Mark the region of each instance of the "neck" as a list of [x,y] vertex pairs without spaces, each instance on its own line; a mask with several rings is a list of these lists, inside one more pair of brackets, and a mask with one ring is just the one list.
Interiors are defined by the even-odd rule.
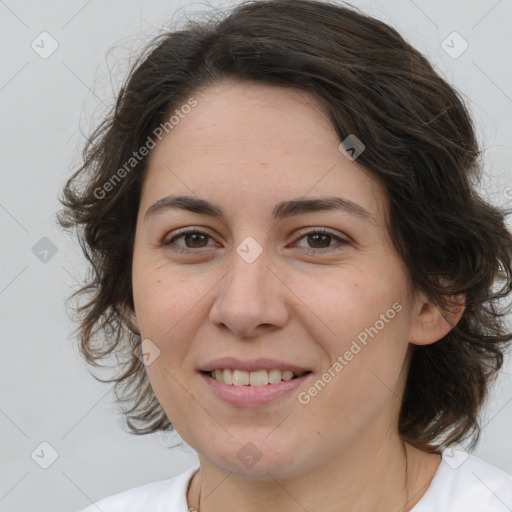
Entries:
[[242,477],[234,471],[226,472],[200,458],[200,471],[195,475],[188,492],[189,510],[200,512],[223,512],[227,509],[242,512],[258,512],[264,509],[269,512],[286,512],[301,509],[320,512],[351,511],[407,512],[414,507],[425,493],[440,462],[440,456],[421,452],[397,438],[391,443],[382,443],[378,446],[369,447],[362,451],[354,447],[337,454],[320,467],[311,467],[309,471],[274,477],[270,469],[257,478]]

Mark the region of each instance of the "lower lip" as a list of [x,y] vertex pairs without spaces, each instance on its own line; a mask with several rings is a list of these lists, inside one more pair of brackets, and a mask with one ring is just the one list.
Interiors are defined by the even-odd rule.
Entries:
[[263,386],[252,386],[246,385],[240,386],[230,385],[215,379],[206,374],[200,372],[200,375],[205,383],[216,396],[228,404],[239,407],[255,407],[265,405],[282,397],[291,394],[304,384],[313,374],[309,373],[297,378],[288,381],[284,381],[274,384],[270,384]]

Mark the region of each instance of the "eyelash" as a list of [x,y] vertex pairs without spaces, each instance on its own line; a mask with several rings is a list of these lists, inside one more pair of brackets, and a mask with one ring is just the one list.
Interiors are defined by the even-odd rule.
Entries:
[[[175,252],[189,254],[196,253],[204,249],[207,249],[207,247],[196,249],[185,248],[175,245],[174,241],[188,234],[199,234],[207,237],[212,238],[210,235],[194,228],[186,229],[177,233],[169,240],[162,243],[163,246],[169,248]],[[308,236],[318,234],[327,235],[333,239],[337,239],[342,246],[348,244],[348,241],[325,229],[319,229],[301,233],[298,241]],[[309,252],[312,251],[315,253],[320,252],[325,253],[341,249],[334,246],[321,249],[309,248],[302,248]],[[176,247],[170,247],[174,245]]]

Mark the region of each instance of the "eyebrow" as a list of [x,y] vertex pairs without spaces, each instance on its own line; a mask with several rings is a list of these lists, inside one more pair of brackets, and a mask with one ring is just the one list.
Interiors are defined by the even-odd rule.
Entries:
[[[303,214],[322,211],[331,211],[335,210],[342,211],[368,221],[374,222],[373,216],[359,204],[344,198],[329,196],[330,197],[310,198],[301,198],[280,202],[273,209],[272,215],[274,219],[279,220]],[[155,215],[169,210],[173,210],[177,209],[210,216],[218,219],[226,223],[228,218],[221,207],[203,199],[195,197],[179,195],[180,196],[167,196],[160,199],[149,207],[145,214],[144,221]]]

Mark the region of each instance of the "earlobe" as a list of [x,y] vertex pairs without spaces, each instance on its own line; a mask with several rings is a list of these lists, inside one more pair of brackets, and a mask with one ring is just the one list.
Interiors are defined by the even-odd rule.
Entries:
[[134,310],[130,309],[126,318],[125,319],[127,325],[130,330],[135,334],[140,334],[140,329],[136,313],[135,314]]
[[444,309],[437,305],[422,294],[420,303],[411,327],[410,338],[410,343],[418,345],[424,345],[433,343],[441,339],[452,330],[459,321],[463,314],[465,309],[465,296],[461,295],[448,297],[446,309]]

